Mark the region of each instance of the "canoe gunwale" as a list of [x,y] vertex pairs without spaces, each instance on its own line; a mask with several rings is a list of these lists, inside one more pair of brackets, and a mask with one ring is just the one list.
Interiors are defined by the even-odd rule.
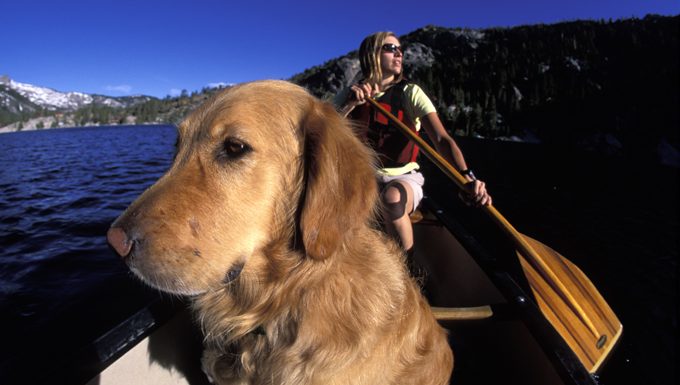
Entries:
[[101,336],[95,340],[79,354],[77,368],[64,377],[64,383],[85,383],[99,376],[102,372],[132,349],[140,342],[149,336],[172,319],[176,315],[187,307],[180,301],[168,301],[162,297],[158,297]]

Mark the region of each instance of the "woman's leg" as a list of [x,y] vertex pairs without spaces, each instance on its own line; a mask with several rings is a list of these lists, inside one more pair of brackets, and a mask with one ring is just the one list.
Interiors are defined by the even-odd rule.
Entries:
[[382,194],[382,198],[384,210],[383,215],[387,233],[399,241],[404,249],[408,251],[412,248],[414,243],[413,230],[409,215],[413,210],[413,192],[408,183],[397,181],[393,181],[385,187]]

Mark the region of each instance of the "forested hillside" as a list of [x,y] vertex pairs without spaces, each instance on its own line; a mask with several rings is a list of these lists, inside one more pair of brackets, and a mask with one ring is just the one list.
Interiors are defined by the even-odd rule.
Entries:
[[[473,135],[496,138],[515,135],[526,140],[598,149],[603,151],[648,157],[658,156],[658,151],[671,151],[678,148],[679,118],[678,37],[680,17],[649,16],[643,19],[630,19],[618,21],[580,21],[556,24],[477,30],[426,27],[401,37],[402,44],[406,47],[406,74],[430,94],[448,128],[460,135]],[[307,87],[320,97],[327,97],[353,80],[345,76],[355,74],[358,67],[357,53],[353,52],[344,57],[296,75],[293,80]]]

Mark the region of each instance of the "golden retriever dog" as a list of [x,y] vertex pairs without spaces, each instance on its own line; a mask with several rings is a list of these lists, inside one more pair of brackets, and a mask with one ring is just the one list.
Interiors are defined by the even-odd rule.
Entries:
[[146,283],[163,291],[189,297],[204,335],[203,369],[217,384],[400,384],[447,384],[453,368],[453,355],[447,341],[447,334],[437,323],[429,306],[406,269],[404,256],[396,244],[375,227],[377,193],[373,153],[357,138],[349,124],[327,103],[319,101],[297,85],[281,81],[261,81],[230,87],[201,106],[180,124],[176,155],[171,168],[112,224],[107,236],[112,247],[120,254],[133,272]]

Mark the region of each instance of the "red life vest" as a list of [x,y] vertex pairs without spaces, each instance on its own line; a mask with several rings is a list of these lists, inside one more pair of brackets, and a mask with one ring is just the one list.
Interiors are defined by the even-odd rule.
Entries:
[[[366,103],[355,108],[349,116],[353,120],[359,123],[360,135],[368,145],[372,147],[377,154],[383,168],[400,167],[410,162],[414,162],[418,156],[419,148],[402,133],[399,128],[389,121],[388,117],[373,108]],[[405,80],[389,88],[383,95],[376,99],[383,107],[410,128],[413,132],[417,132],[413,123],[405,114],[403,106],[403,97],[404,87],[408,84]]]

